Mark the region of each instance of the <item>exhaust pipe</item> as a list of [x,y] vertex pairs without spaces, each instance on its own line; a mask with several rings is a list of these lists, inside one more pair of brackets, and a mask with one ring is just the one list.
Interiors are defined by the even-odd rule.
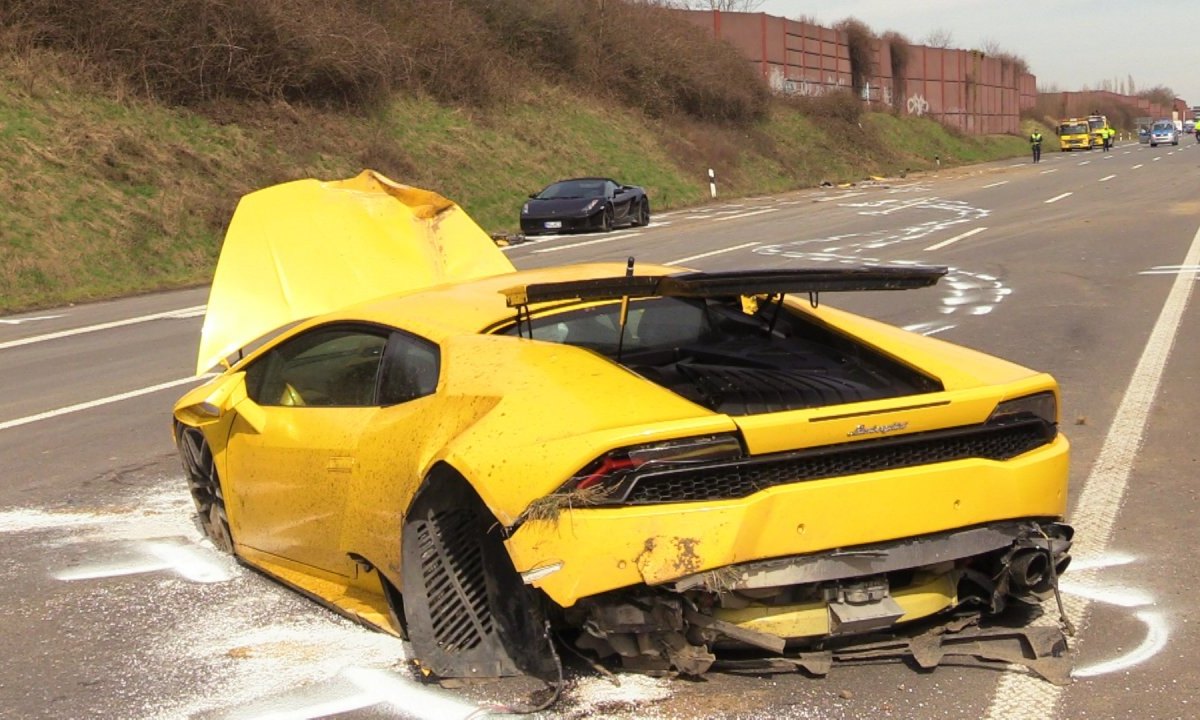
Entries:
[[1049,590],[1051,586],[1050,565],[1048,553],[1043,550],[1030,548],[1018,551],[1011,559],[1008,567],[1010,583],[1013,589],[1019,592],[1023,591],[1042,592]]

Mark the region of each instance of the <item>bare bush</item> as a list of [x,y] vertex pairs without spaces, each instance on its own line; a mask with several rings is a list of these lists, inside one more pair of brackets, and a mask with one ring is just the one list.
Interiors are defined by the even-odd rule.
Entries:
[[825,118],[851,124],[857,124],[864,111],[864,105],[855,93],[845,89],[841,89],[818,96],[791,96],[785,101],[791,106],[796,108],[808,116]]
[[855,18],[848,18],[835,25],[835,29],[846,33],[850,59],[852,86],[857,94],[861,94],[869,79],[874,75],[873,46],[876,37],[867,24]]
[[0,0],[0,16],[28,44],[66,50],[103,69],[114,79],[156,99],[183,104],[246,99],[362,107],[378,103],[398,91],[422,91],[448,103],[479,107],[514,98],[535,73],[553,73],[556,80],[614,97],[658,117],[682,112],[700,118],[742,122],[764,114],[769,92],[738,51],[660,5],[620,0],[567,0],[173,0]]
[[906,85],[906,75],[911,49],[911,44],[907,37],[900,33],[893,31],[888,31],[881,36],[881,40],[889,49],[892,83],[892,96],[898,104],[907,96]]

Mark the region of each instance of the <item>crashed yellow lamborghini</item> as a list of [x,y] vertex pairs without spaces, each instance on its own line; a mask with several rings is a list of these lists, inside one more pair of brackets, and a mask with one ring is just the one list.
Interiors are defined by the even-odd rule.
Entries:
[[204,533],[241,561],[370,626],[408,638],[421,668],[440,677],[553,675],[559,642],[600,660],[647,672],[702,674],[717,661],[787,663],[821,673],[833,659],[909,653],[932,665],[962,636],[966,654],[1033,665],[1041,657],[1061,657],[1064,638],[1002,628],[1015,647],[987,652],[981,621],[1017,606],[1035,606],[1052,595],[1069,560],[1071,529],[1062,522],[1067,502],[1068,442],[1058,431],[1058,385],[1047,374],[825,306],[829,292],[906,290],[934,285],[945,269],[909,266],[696,272],[624,262],[516,271],[495,243],[453,202],[369,172],[345,181],[296,181],[246,195],[232,219],[213,282],[196,371],[223,370],[174,405],[174,433]]

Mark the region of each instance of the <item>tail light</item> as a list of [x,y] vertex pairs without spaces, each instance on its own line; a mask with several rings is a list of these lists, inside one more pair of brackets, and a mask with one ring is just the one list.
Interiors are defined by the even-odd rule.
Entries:
[[623,485],[640,471],[653,469],[676,468],[689,465],[701,465],[742,458],[744,454],[740,441],[732,433],[672,440],[649,444],[626,447],[608,452],[586,466],[559,489],[558,494],[587,490],[600,491],[614,499],[619,499]]

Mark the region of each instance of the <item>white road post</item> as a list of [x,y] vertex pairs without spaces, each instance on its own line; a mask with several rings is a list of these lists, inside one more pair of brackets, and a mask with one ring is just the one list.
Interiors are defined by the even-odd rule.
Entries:
[[708,174],[710,182],[710,193],[712,198],[714,199],[717,197],[717,193],[715,177],[715,173],[713,169],[709,167]]

